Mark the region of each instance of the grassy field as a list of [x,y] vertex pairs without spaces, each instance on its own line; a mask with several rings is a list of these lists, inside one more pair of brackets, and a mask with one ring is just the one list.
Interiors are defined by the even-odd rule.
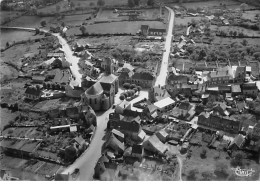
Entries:
[[82,25],[86,20],[88,18],[92,15],[90,14],[86,14],[82,15],[74,15],[66,16],[62,19],[60,20],[65,23],[65,25],[75,26],[78,25]]
[[17,17],[21,15],[21,12],[15,11],[0,11],[1,23],[1,24],[6,20],[10,18],[12,19],[13,18]]
[[48,26],[48,22],[54,21],[57,18],[53,17],[46,17],[30,16],[23,16],[21,17],[20,17],[11,22],[7,24],[7,26],[22,27],[32,27],[32,28],[36,27],[40,27],[41,25],[40,26],[41,21],[45,20],[47,22],[47,26]]
[[[164,28],[167,26],[161,22],[157,21],[133,21],[129,22],[120,22],[102,23],[90,25],[87,25],[86,28],[87,32],[90,33],[104,34],[111,33],[109,34],[121,33],[136,34],[136,32],[140,29],[141,25],[148,25],[152,28]],[[81,30],[80,32],[79,28],[72,28],[67,31],[67,35],[72,35],[81,34]]]
[[187,8],[190,8],[195,9],[199,7],[201,8],[206,7],[210,8],[212,7],[216,7],[220,6],[220,3],[225,4],[226,4],[227,8],[239,8],[239,7],[241,3],[237,2],[238,1],[228,0],[214,0],[212,1],[206,1],[194,2],[182,3],[183,6]]
[[175,20],[175,25],[181,25],[179,24],[186,25],[191,22],[192,18],[193,19],[197,21],[199,21],[203,18],[201,17],[184,17],[183,19],[178,17],[176,17]]
[[[71,0],[71,2],[73,2],[75,6],[73,7],[68,6],[68,3],[64,1],[59,2],[59,3],[42,8],[37,10],[37,13],[44,14],[53,14],[57,13],[57,11],[56,7],[59,6],[60,8],[59,12],[63,12],[68,11],[79,8],[90,8],[97,7],[97,0],[84,0],[86,1],[80,0]],[[120,6],[125,5],[127,4],[127,0],[104,0],[105,4],[105,6]]]

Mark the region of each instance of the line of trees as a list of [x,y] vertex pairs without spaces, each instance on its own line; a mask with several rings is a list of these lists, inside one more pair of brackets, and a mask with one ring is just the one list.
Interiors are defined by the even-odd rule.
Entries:
[[141,88],[142,90],[141,86],[137,86],[136,84],[124,83],[123,86],[125,90],[128,90],[125,92],[121,93],[120,98],[119,96],[120,100],[123,100],[129,97],[130,97],[134,96],[138,91],[140,95]]

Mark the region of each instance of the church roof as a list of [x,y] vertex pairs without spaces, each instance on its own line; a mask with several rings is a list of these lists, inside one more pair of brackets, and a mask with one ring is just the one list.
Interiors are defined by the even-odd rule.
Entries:
[[103,93],[103,89],[100,83],[98,82],[96,83],[86,90],[86,95],[97,95]]
[[108,74],[110,75],[105,75],[98,81],[101,83],[113,83],[117,78],[118,77],[113,74]]

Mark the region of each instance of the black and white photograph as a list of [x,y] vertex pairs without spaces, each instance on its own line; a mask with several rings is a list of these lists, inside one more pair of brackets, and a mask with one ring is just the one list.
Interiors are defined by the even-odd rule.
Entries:
[[86,181],[90,182],[103,181],[139,181],[176,182],[199,181],[207,182],[216,181],[260,181],[260,0],[0,0],[0,49],[0,181],[67,181],[71,182]]

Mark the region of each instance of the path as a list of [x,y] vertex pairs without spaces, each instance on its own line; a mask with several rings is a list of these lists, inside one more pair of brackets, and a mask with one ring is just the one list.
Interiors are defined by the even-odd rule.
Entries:
[[163,57],[161,65],[160,72],[156,80],[155,85],[156,86],[160,86],[158,85],[164,86],[166,81],[167,74],[168,68],[168,64],[169,56],[171,49],[171,45],[173,36],[172,34],[173,30],[174,22],[175,15],[173,10],[171,8],[167,7],[166,7],[170,13],[170,18],[168,28],[168,32],[166,37],[165,46],[165,52],[163,53]]

